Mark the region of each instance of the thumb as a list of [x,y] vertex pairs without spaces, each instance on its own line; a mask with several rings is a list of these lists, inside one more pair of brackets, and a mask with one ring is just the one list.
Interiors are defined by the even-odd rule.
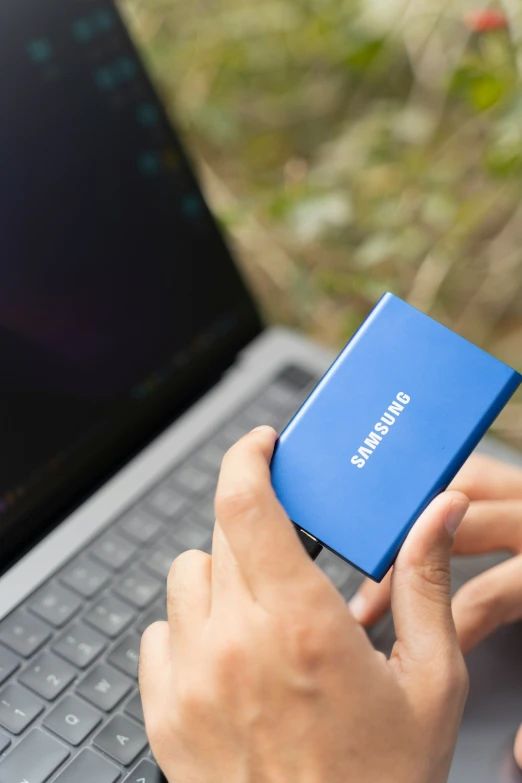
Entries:
[[458,652],[458,642],[451,607],[451,590],[450,557],[456,531],[468,509],[469,502],[465,495],[454,491],[443,493],[434,500],[415,524],[397,559],[392,576],[392,606],[397,642],[394,654],[400,656],[402,665],[408,662],[432,664],[438,652]]

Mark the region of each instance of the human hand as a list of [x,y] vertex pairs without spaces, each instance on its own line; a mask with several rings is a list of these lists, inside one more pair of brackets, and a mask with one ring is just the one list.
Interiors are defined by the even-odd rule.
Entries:
[[[457,555],[478,555],[500,551],[509,551],[514,557],[471,580],[458,591],[453,602],[453,612],[461,647],[465,654],[499,627],[522,619],[522,470],[513,466],[483,455],[474,455],[457,476],[451,488],[465,493],[473,502],[456,536],[453,553]],[[363,626],[371,626],[381,618],[390,606],[390,576],[380,585],[366,581],[351,604],[352,611]],[[522,768],[522,728],[515,744],[515,755],[518,763]]]
[[200,552],[186,552],[175,561],[168,580],[168,623],[155,623],[143,635],[140,662],[140,682],[146,726],[153,753],[171,783],[313,783],[357,781],[361,783],[441,783],[446,782],[467,692],[467,675],[451,615],[449,558],[454,532],[469,505],[461,493],[447,493],[437,499],[418,522],[400,553],[395,569],[392,594],[397,640],[390,661],[376,651],[336,590],[307,555],[271,487],[269,467],[276,438],[275,431],[263,427],[240,440],[224,458],[216,499],[216,522],[212,558]]

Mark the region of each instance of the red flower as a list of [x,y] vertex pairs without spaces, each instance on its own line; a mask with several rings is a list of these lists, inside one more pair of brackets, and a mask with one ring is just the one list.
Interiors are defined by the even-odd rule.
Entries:
[[480,33],[494,30],[505,29],[509,26],[507,17],[504,13],[491,9],[485,9],[466,14],[466,21],[467,25],[472,32]]

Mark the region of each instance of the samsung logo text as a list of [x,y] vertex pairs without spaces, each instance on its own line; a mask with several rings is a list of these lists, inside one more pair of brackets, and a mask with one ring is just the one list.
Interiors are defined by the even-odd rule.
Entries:
[[375,424],[374,429],[369,435],[362,446],[358,449],[358,453],[352,457],[351,462],[353,465],[360,469],[364,468],[368,460],[372,455],[381,443],[384,437],[388,434],[395,423],[411,400],[410,396],[402,392],[400,392],[379,421]]

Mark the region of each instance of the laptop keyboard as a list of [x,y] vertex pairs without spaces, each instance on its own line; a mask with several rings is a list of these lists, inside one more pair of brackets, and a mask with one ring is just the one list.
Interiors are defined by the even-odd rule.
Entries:
[[[223,453],[241,436],[258,424],[270,424],[280,431],[307,396],[317,379],[297,367],[289,367],[264,389],[181,464],[176,466],[78,555],[17,608],[0,625],[0,783],[116,783],[156,783],[163,779],[149,751],[138,687],[139,636],[150,623],[166,618],[165,582],[173,560],[184,550],[195,548],[210,552],[214,520],[213,497]],[[358,572],[325,550],[317,561],[347,600],[362,581]]]

